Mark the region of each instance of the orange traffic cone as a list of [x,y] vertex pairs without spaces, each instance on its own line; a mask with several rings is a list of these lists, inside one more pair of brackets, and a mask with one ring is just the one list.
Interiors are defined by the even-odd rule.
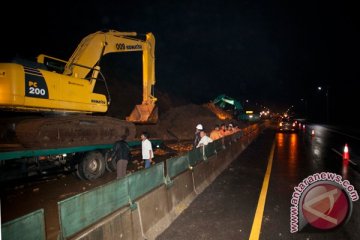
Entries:
[[349,153],[348,146],[346,143],[344,148],[343,155],[343,163],[344,165],[348,165],[349,159]]

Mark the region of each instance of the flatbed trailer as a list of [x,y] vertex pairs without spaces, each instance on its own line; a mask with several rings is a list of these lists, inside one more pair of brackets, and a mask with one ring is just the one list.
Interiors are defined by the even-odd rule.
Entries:
[[[99,144],[97,145],[77,146],[60,148],[38,149],[27,149],[17,145],[0,145],[0,180],[2,181],[13,178],[8,176],[13,174],[22,176],[27,175],[30,171],[42,172],[40,171],[55,167],[62,167],[69,171],[74,171],[79,178],[85,180],[93,180],[102,176],[107,168],[108,171],[115,171],[116,167],[116,162],[109,159],[112,150],[113,144]],[[141,147],[141,141],[128,141],[129,146],[132,148]],[[162,140],[156,139],[149,139],[154,147],[160,146],[162,144]]]

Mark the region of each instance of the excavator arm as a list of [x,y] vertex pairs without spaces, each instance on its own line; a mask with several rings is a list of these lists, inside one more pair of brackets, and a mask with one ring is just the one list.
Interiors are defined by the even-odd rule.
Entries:
[[120,32],[112,30],[107,31],[100,31],[89,35],[83,39],[65,66],[64,74],[77,78],[86,78],[92,71],[91,83],[92,89],[94,88],[98,72],[100,70],[99,66],[101,58],[108,53],[125,52],[142,51],[143,73],[143,89],[142,104],[136,105],[130,116],[126,118],[129,121],[139,123],[156,123],[158,118],[157,107],[155,106],[156,98],[153,94],[153,87],[155,83],[155,39],[153,33],[147,33],[145,40],[138,39],[136,32]]

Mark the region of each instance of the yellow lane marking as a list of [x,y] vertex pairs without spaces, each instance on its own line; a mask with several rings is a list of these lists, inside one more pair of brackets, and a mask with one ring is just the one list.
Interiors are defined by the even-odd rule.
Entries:
[[270,154],[268,159],[268,163],[267,168],[265,174],[263,183],[259,198],[257,207],[249,239],[251,240],[255,240],[259,239],[262,222],[262,219],[266,200],[267,192],[269,184],[270,176],[271,172],[275,146],[275,141],[274,139],[272,146]]

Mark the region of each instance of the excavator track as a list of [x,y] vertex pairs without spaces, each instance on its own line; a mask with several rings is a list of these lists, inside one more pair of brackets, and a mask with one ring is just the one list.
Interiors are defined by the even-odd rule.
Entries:
[[27,119],[17,123],[15,133],[16,131],[16,137],[23,146],[29,148],[55,148],[104,144],[111,144],[123,137],[125,135],[127,136],[126,140],[135,140],[136,128],[133,123],[109,117],[101,116],[82,115],[80,116],[62,116]]

